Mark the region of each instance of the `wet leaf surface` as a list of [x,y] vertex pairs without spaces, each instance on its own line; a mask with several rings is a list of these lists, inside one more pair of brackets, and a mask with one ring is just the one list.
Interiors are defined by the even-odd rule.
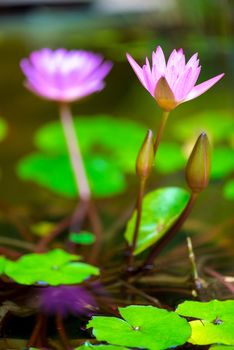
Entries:
[[213,344],[218,343],[228,345],[234,345],[234,335],[233,331],[234,327],[234,301],[230,300],[224,301],[213,300],[209,302],[204,302],[186,301],[178,306],[176,312],[180,315],[184,316],[199,319],[197,320],[190,321],[190,325],[192,329],[192,334],[189,340],[192,344],[201,345]]
[[[137,244],[135,251],[135,256],[149,247],[160,239],[168,229],[175,221],[184,209],[189,199],[189,193],[183,189],[175,187],[169,187],[167,188],[162,188],[148,193],[144,198],[141,221],[140,226]],[[131,243],[133,236],[136,217],[136,213],[135,210],[127,225],[125,233],[125,237],[128,242]]]

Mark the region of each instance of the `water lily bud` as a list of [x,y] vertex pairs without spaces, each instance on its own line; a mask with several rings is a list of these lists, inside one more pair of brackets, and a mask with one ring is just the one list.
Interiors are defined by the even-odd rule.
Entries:
[[150,175],[154,160],[154,150],[153,133],[150,129],[148,131],[138,155],[136,163],[136,170],[138,177],[146,179]]
[[190,156],[187,163],[186,170],[186,179],[187,183],[190,188],[194,193],[198,193],[207,187],[209,181],[211,165],[211,153],[209,141],[207,135],[203,132],[198,138]]

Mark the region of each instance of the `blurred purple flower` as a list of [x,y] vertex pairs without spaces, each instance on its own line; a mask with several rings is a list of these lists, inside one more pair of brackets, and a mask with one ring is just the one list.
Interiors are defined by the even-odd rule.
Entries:
[[108,61],[103,62],[103,58],[101,55],[86,51],[79,50],[69,51],[61,48],[54,51],[47,48],[45,48],[38,51],[32,52],[28,58],[24,58],[20,64],[21,68],[27,79],[26,82],[26,87],[36,94],[44,98],[60,102],[71,102],[82,98],[95,92],[97,92],[103,89],[105,85],[103,80],[109,72],[112,66],[112,63]]
[[43,288],[39,292],[39,307],[42,312],[49,315],[53,315],[58,313],[64,317],[70,314],[77,316],[82,314],[85,315],[89,315],[93,314],[97,307],[95,301],[93,297],[85,288],[76,286],[66,286],[50,287],[52,286]]
[[201,67],[199,64],[198,54],[197,53],[192,56],[186,64],[185,56],[182,49],[177,50],[173,50],[167,62],[166,61],[162,48],[158,46],[155,52],[152,53],[152,68],[147,57],[145,65],[141,68],[129,54],[127,54],[127,58],[138,78],[142,84],[156,100],[159,106],[163,109],[167,111],[174,109],[177,105],[195,98],[202,94],[210,88],[222,78],[224,74],[221,74],[195,86],[200,73]]

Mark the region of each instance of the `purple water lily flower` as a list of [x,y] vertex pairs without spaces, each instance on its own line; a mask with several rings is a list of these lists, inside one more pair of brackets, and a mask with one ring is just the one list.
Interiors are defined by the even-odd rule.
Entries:
[[54,51],[47,48],[45,48],[38,51],[32,52],[28,58],[24,58],[20,64],[21,68],[27,79],[26,82],[26,87],[36,94],[44,98],[60,102],[71,102],[82,98],[95,92],[102,90],[105,84],[103,80],[109,72],[112,66],[112,63],[108,61],[104,61],[101,55],[86,51],[80,50],[68,51],[65,49],[58,49]]
[[95,312],[97,307],[94,297],[84,287],[76,286],[59,286],[55,287],[49,286],[40,290],[39,295],[39,307],[42,312],[49,315],[54,315],[58,313],[64,317],[68,315],[75,315],[73,316],[82,315],[91,315]]
[[142,69],[128,53],[127,58],[129,62],[142,84],[155,99],[161,108],[166,111],[171,111],[178,105],[182,103],[193,99],[204,93],[222,78],[224,74],[221,74],[195,86],[200,73],[201,67],[199,64],[198,54],[197,53],[192,56],[186,64],[185,56],[182,49],[177,50],[173,50],[167,62],[166,61],[162,48],[158,46],[155,52],[152,53],[152,67],[147,57]]

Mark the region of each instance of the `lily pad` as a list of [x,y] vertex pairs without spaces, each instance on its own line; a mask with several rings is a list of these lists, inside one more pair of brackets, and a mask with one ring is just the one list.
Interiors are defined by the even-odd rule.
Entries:
[[234,180],[231,180],[227,182],[224,187],[224,196],[225,198],[230,200],[234,200]]
[[[68,197],[75,197],[77,194],[77,188],[75,182],[68,155],[48,155],[40,153],[35,153],[22,159],[18,165],[17,170],[20,177],[26,180],[32,180],[41,185],[61,195],[64,195]],[[117,194],[124,191],[126,185],[124,176],[113,161],[96,156],[85,160],[86,168],[92,192],[96,197],[105,197]]]
[[219,147],[215,148],[212,157],[212,165],[211,174],[212,178],[217,179],[219,179],[226,176],[230,174],[234,171],[234,150],[229,147],[226,147],[222,146],[224,147]]
[[19,284],[30,285],[34,284],[55,286],[63,284],[78,284],[90,277],[90,276],[99,274],[99,269],[93,266],[78,261],[79,257],[75,255],[72,255],[60,249],[56,249],[47,253],[39,254],[34,253],[25,255],[20,258],[16,261],[7,261],[4,272],[9,277]]
[[1,256],[0,257],[0,274],[3,274],[4,272],[6,261],[5,257]]
[[0,141],[3,140],[6,135],[7,131],[7,127],[6,122],[2,119],[0,119]]
[[[132,173],[135,172],[135,162],[137,155],[146,133],[146,127],[133,121],[119,118],[115,118],[105,115],[88,116],[86,117],[82,116],[76,117],[74,119],[75,128],[78,136],[82,153],[84,157],[91,154],[111,156],[120,167],[124,171]],[[64,154],[67,152],[67,148],[63,130],[60,122],[53,122],[42,127],[37,133],[35,139],[36,146],[41,150],[58,154]]]
[[200,345],[216,344],[217,343],[227,345],[234,345],[234,301],[230,300],[224,301],[213,300],[209,302],[204,302],[186,301],[178,306],[176,312],[180,315],[184,316],[199,319],[189,322],[192,329],[192,334],[189,342],[193,344]]
[[219,345],[214,345],[210,347],[209,350],[234,350],[234,346]]
[[74,232],[70,233],[69,236],[69,240],[74,243],[79,244],[85,245],[89,245],[94,243],[96,238],[95,235],[89,232],[82,232],[84,231],[78,233]]
[[[147,194],[144,198],[142,210],[142,214],[138,237],[136,248],[133,255],[137,255],[152,245],[159,240],[172,225],[182,212],[189,200],[189,193],[183,189],[175,187],[169,187],[167,188],[161,188]],[[132,242],[136,218],[136,212],[135,210],[129,221],[124,235],[127,241],[130,243]]]
[[176,138],[183,141],[191,138],[195,137],[203,131],[205,130],[214,142],[217,142],[225,140],[229,140],[233,134],[234,126],[233,114],[227,111],[207,111],[202,113],[196,114],[186,119],[186,122],[180,123],[174,123],[173,128],[173,133]]
[[132,305],[124,308],[119,308],[119,312],[123,319],[113,317],[95,316],[89,321],[87,328],[93,327],[93,335],[100,341],[105,341],[111,344],[119,345],[129,347],[150,349],[151,350],[162,350],[184,344],[191,335],[191,330],[188,322],[184,319],[179,317],[175,312],[171,312],[151,306]]
[[186,165],[186,159],[181,147],[181,146],[176,143],[171,143],[161,142],[157,152],[155,163],[156,171],[158,171],[164,174],[170,173],[181,169]]
[[89,342],[85,342],[84,344],[79,347],[78,347],[73,350],[127,350],[127,348],[122,346],[110,345],[106,345],[102,344],[98,345],[94,345]]

